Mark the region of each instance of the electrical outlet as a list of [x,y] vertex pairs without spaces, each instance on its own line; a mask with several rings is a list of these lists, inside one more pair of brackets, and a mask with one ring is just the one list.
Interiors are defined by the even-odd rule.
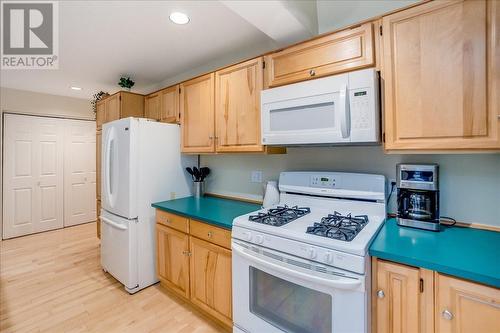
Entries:
[[262,171],[252,171],[251,174],[251,182],[254,183],[262,183]]

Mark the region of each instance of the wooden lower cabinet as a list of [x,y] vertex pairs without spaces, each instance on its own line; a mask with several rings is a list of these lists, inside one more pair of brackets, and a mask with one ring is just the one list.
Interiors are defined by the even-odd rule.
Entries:
[[195,304],[229,326],[232,326],[232,318],[231,261],[231,251],[220,246],[199,239],[195,237],[190,236],[190,247],[191,257],[190,261],[191,283],[191,292],[190,299]]
[[184,297],[189,297],[189,235],[157,223],[157,273],[161,283],[176,293]]
[[162,286],[189,301],[196,307],[209,315],[228,329],[232,329],[232,261],[230,244],[225,241],[230,231],[180,216],[157,210],[156,217],[157,274]]
[[500,332],[500,290],[495,288],[436,273],[436,332],[444,333],[449,332],[467,332],[496,333]]
[[500,289],[495,288],[449,276],[428,270],[373,258],[372,263],[372,274],[373,278],[372,289],[372,331],[380,333],[415,332],[428,332],[487,333],[500,332]]

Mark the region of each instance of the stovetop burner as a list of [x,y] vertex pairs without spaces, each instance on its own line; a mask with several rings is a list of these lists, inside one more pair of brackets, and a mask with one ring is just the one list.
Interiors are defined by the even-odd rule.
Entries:
[[310,213],[310,208],[306,207],[299,207],[297,206],[289,207],[286,205],[282,206],[278,206],[275,208],[270,209],[265,213],[258,213],[257,215],[253,215],[249,216],[249,220],[255,222],[273,226],[282,226],[301,217]]
[[351,214],[343,215],[335,211],[334,213],[322,218],[320,223],[315,222],[313,226],[308,227],[306,232],[312,234],[339,240],[350,241],[356,237],[356,236],[368,222],[368,215],[360,215],[352,217]]

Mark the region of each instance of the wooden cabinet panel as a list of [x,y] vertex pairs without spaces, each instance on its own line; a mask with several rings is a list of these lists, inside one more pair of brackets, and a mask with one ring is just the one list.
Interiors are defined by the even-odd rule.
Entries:
[[179,85],[177,85],[164,89],[159,92],[160,96],[160,121],[170,123],[174,123],[179,122]]
[[191,301],[204,310],[230,327],[232,326],[232,310],[231,251],[191,236],[190,238],[191,258],[190,262],[191,276]]
[[104,101],[102,102],[97,103],[96,108],[96,130],[101,130],[103,124],[105,120],[105,105]]
[[184,297],[189,298],[189,236],[173,229],[156,224],[157,232],[156,231],[157,238],[157,273],[160,280],[165,285],[171,290]]
[[102,178],[101,171],[101,164],[102,142],[102,131],[97,131],[96,134],[96,196],[99,201],[101,198],[101,176]]
[[182,148],[182,152],[191,153],[215,152],[214,137],[214,73],[211,73],[180,84],[181,136]]
[[100,227],[101,223],[100,218],[101,204],[101,200],[97,200],[96,203],[97,217],[96,224],[96,228],[97,236],[100,240],[101,236],[101,231]]
[[273,53],[266,57],[266,66],[267,84],[271,87],[339,73],[374,66],[373,24],[369,22],[354,28],[338,32],[287,48],[279,52]]
[[109,97],[108,97],[104,100],[105,106],[105,122],[108,122],[120,119],[120,94],[115,94]]
[[164,211],[158,210],[156,210],[156,217],[157,223],[159,223],[182,232],[187,233],[189,232],[189,219],[185,217],[169,213]]
[[469,0],[465,1],[434,1],[383,17],[383,67],[382,76],[385,83],[385,149],[491,149],[500,148],[499,90],[500,42],[495,36],[500,35],[500,5],[498,1]]
[[419,321],[420,317],[419,302],[419,269],[403,265],[378,260],[377,263],[376,285],[374,299],[376,303],[376,329],[378,333],[387,332],[419,332],[420,328]]
[[144,117],[144,96],[139,94],[134,93],[130,92],[122,91],[119,93],[120,97],[120,118],[135,117]]
[[474,332],[489,333],[500,332],[500,289],[495,288],[482,285],[443,275],[436,273],[436,332],[444,333],[449,332],[465,332],[476,333]]
[[147,118],[156,120],[160,120],[160,93],[155,93],[145,97],[145,106],[144,117]]
[[219,152],[230,152],[234,151],[259,152],[263,151],[263,146],[261,145],[260,114],[260,93],[263,87],[263,65],[262,58],[257,58],[246,62],[217,71],[215,75],[215,90],[216,96],[215,100],[216,124],[216,150]]
[[190,220],[190,234],[199,238],[210,242],[229,249],[231,248],[231,231],[224,229],[205,223],[194,220]]

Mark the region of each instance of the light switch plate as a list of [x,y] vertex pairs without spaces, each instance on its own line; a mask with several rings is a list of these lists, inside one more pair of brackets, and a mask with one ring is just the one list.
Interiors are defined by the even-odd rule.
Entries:
[[256,183],[262,183],[262,171],[252,171],[251,174],[251,182]]

